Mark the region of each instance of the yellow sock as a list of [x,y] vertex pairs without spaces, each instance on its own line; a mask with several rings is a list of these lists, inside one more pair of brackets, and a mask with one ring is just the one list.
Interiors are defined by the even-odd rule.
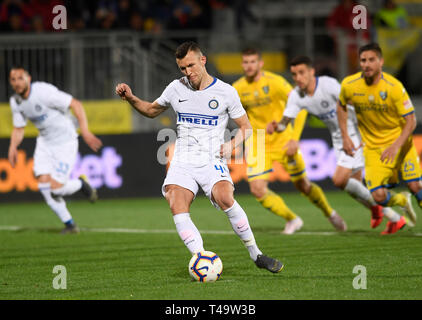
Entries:
[[321,209],[326,217],[330,217],[332,213],[334,210],[333,209],[328,202],[328,201],[323,191],[319,186],[314,183],[311,183],[311,189],[309,194],[305,196],[313,203],[319,208]]
[[289,221],[296,218],[297,217],[287,206],[281,197],[276,194],[273,191],[269,190],[268,191],[263,197],[259,199],[257,197],[257,199],[261,204],[263,207],[269,210],[273,213],[284,218],[288,221]]
[[[406,197],[403,194],[399,193],[394,193],[390,191],[389,192],[391,196],[387,203],[388,208],[389,207],[398,206],[404,207],[406,205],[407,201]],[[388,195],[387,193],[387,197],[388,199]]]

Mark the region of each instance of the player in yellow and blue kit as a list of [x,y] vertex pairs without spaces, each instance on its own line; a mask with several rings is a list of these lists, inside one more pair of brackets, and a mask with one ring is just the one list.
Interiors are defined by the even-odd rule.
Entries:
[[[347,103],[354,106],[363,143],[365,162],[365,178],[367,186],[376,202],[383,206],[401,206],[410,219],[407,224],[412,227],[416,222],[416,215],[412,207],[410,192],[396,193],[386,190],[399,182],[399,175],[422,206],[422,186],[420,180],[421,173],[418,155],[412,139],[412,133],[416,127],[416,119],[413,105],[402,83],[390,75],[382,71],[383,60],[381,48],[375,42],[364,46],[359,49],[360,64],[362,71],[347,77],[342,82],[339,100],[338,117],[343,139],[343,148],[347,154],[352,155],[359,146],[355,146],[348,135],[346,122],[347,118]],[[389,221],[383,234],[392,234],[406,225],[406,220],[402,217],[397,221]]]
[[284,132],[271,135],[265,135],[267,125],[274,120],[279,121],[282,117],[288,96],[293,87],[282,77],[276,74],[263,70],[263,62],[260,52],[252,48],[242,51],[242,67],[245,75],[232,84],[238,92],[253,129],[253,135],[246,143],[247,156],[246,156],[248,180],[251,192],[261,204],[275,214],[281,216],[287,220],[283,233],[290,234],[300,229],[303,224],[302,219],[289,209],[281,197],[268,188],[268,179],[273,167],[273,162],[277,161],[283,166],[290,176],[295,187],[320,209],[338,231],[343,231],[347,229],[343,220],[329,204],[322,189],[307,178],[304,161],[298,147],[298,143],[307,115],[306,111],[300,113],[293,126],[289,125]]

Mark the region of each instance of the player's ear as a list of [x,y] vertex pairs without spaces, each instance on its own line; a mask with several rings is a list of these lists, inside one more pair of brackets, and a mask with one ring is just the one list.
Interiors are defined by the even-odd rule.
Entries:
[[261,58],[259,61],[259,67],[262,68],[263,68],[264,64],[264,60]]
[[201,55],[200,58],[201,63],[204,67],[207,61],[207,59],[205,55]]
[[382,67],[384,63],[384,60],[381,56],[380,61],[380,66]]

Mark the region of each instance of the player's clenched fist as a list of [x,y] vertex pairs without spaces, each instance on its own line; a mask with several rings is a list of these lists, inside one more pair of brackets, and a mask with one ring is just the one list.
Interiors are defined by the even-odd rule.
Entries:
[[131,98],[133,95],[131,89],[128,85],[124,83],[121,83],[116,86],[116,94],[120,96],[123,100],[127,100]]

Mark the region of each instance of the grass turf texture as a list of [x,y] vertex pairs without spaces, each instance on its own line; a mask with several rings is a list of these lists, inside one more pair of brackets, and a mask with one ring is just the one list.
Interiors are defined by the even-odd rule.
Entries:
[[[191,208],[192,219],[203,234],[205,249],[216,252],[222,259],[224,268],[222,276],[216,283],[199,283],[191,281],[187,269],[190,255],[177,234],[166,201],[162,198],[142,199],[101,200],[93,205],[84,201],[68,201],[68,206],[75,220],[84,231],[76,235],[60,235],[62,224],[43,202],[0,205],[0,227],[21,226],[18,230],[0,230],[0,299],[172,299],[252,299],[256,300],[291,299],[422,299],[422,222],[412,229],[405,228],[394,235],[382,236],[378,234],[385,228],[386,220],[375,231],[369,227],[370,212],[343,192],[328,192],[327,196],[331,204],[346,220],[350,231],[342,234],[336,233],[323,214],[304,197],[296,193],[283,194],[286,203],[303,218],[305,224],[300,233],[289,236],[280,234],[285,220],[265,211],[251,195],[237,195],[237,200],[246,210],[259,247],[266,254],[280,259],[286,266],[278,275],[255,267],[242,243],[231,230],[230,224],[224,213],[215,210],[206,198],[198,197]],[[67,290],[55,290],[52,285],[55,275],[52,268],[56,265],[64,265],[67,271]],[[364,265],[367,271],[367,290],[353,289],[354,269],[355,265]],[[101,228],[143,229],[137,233],[101,232]],[[213,230],[224,230],[225,234],[212,234]],[[416,210],[421,212],[413,199]]]

